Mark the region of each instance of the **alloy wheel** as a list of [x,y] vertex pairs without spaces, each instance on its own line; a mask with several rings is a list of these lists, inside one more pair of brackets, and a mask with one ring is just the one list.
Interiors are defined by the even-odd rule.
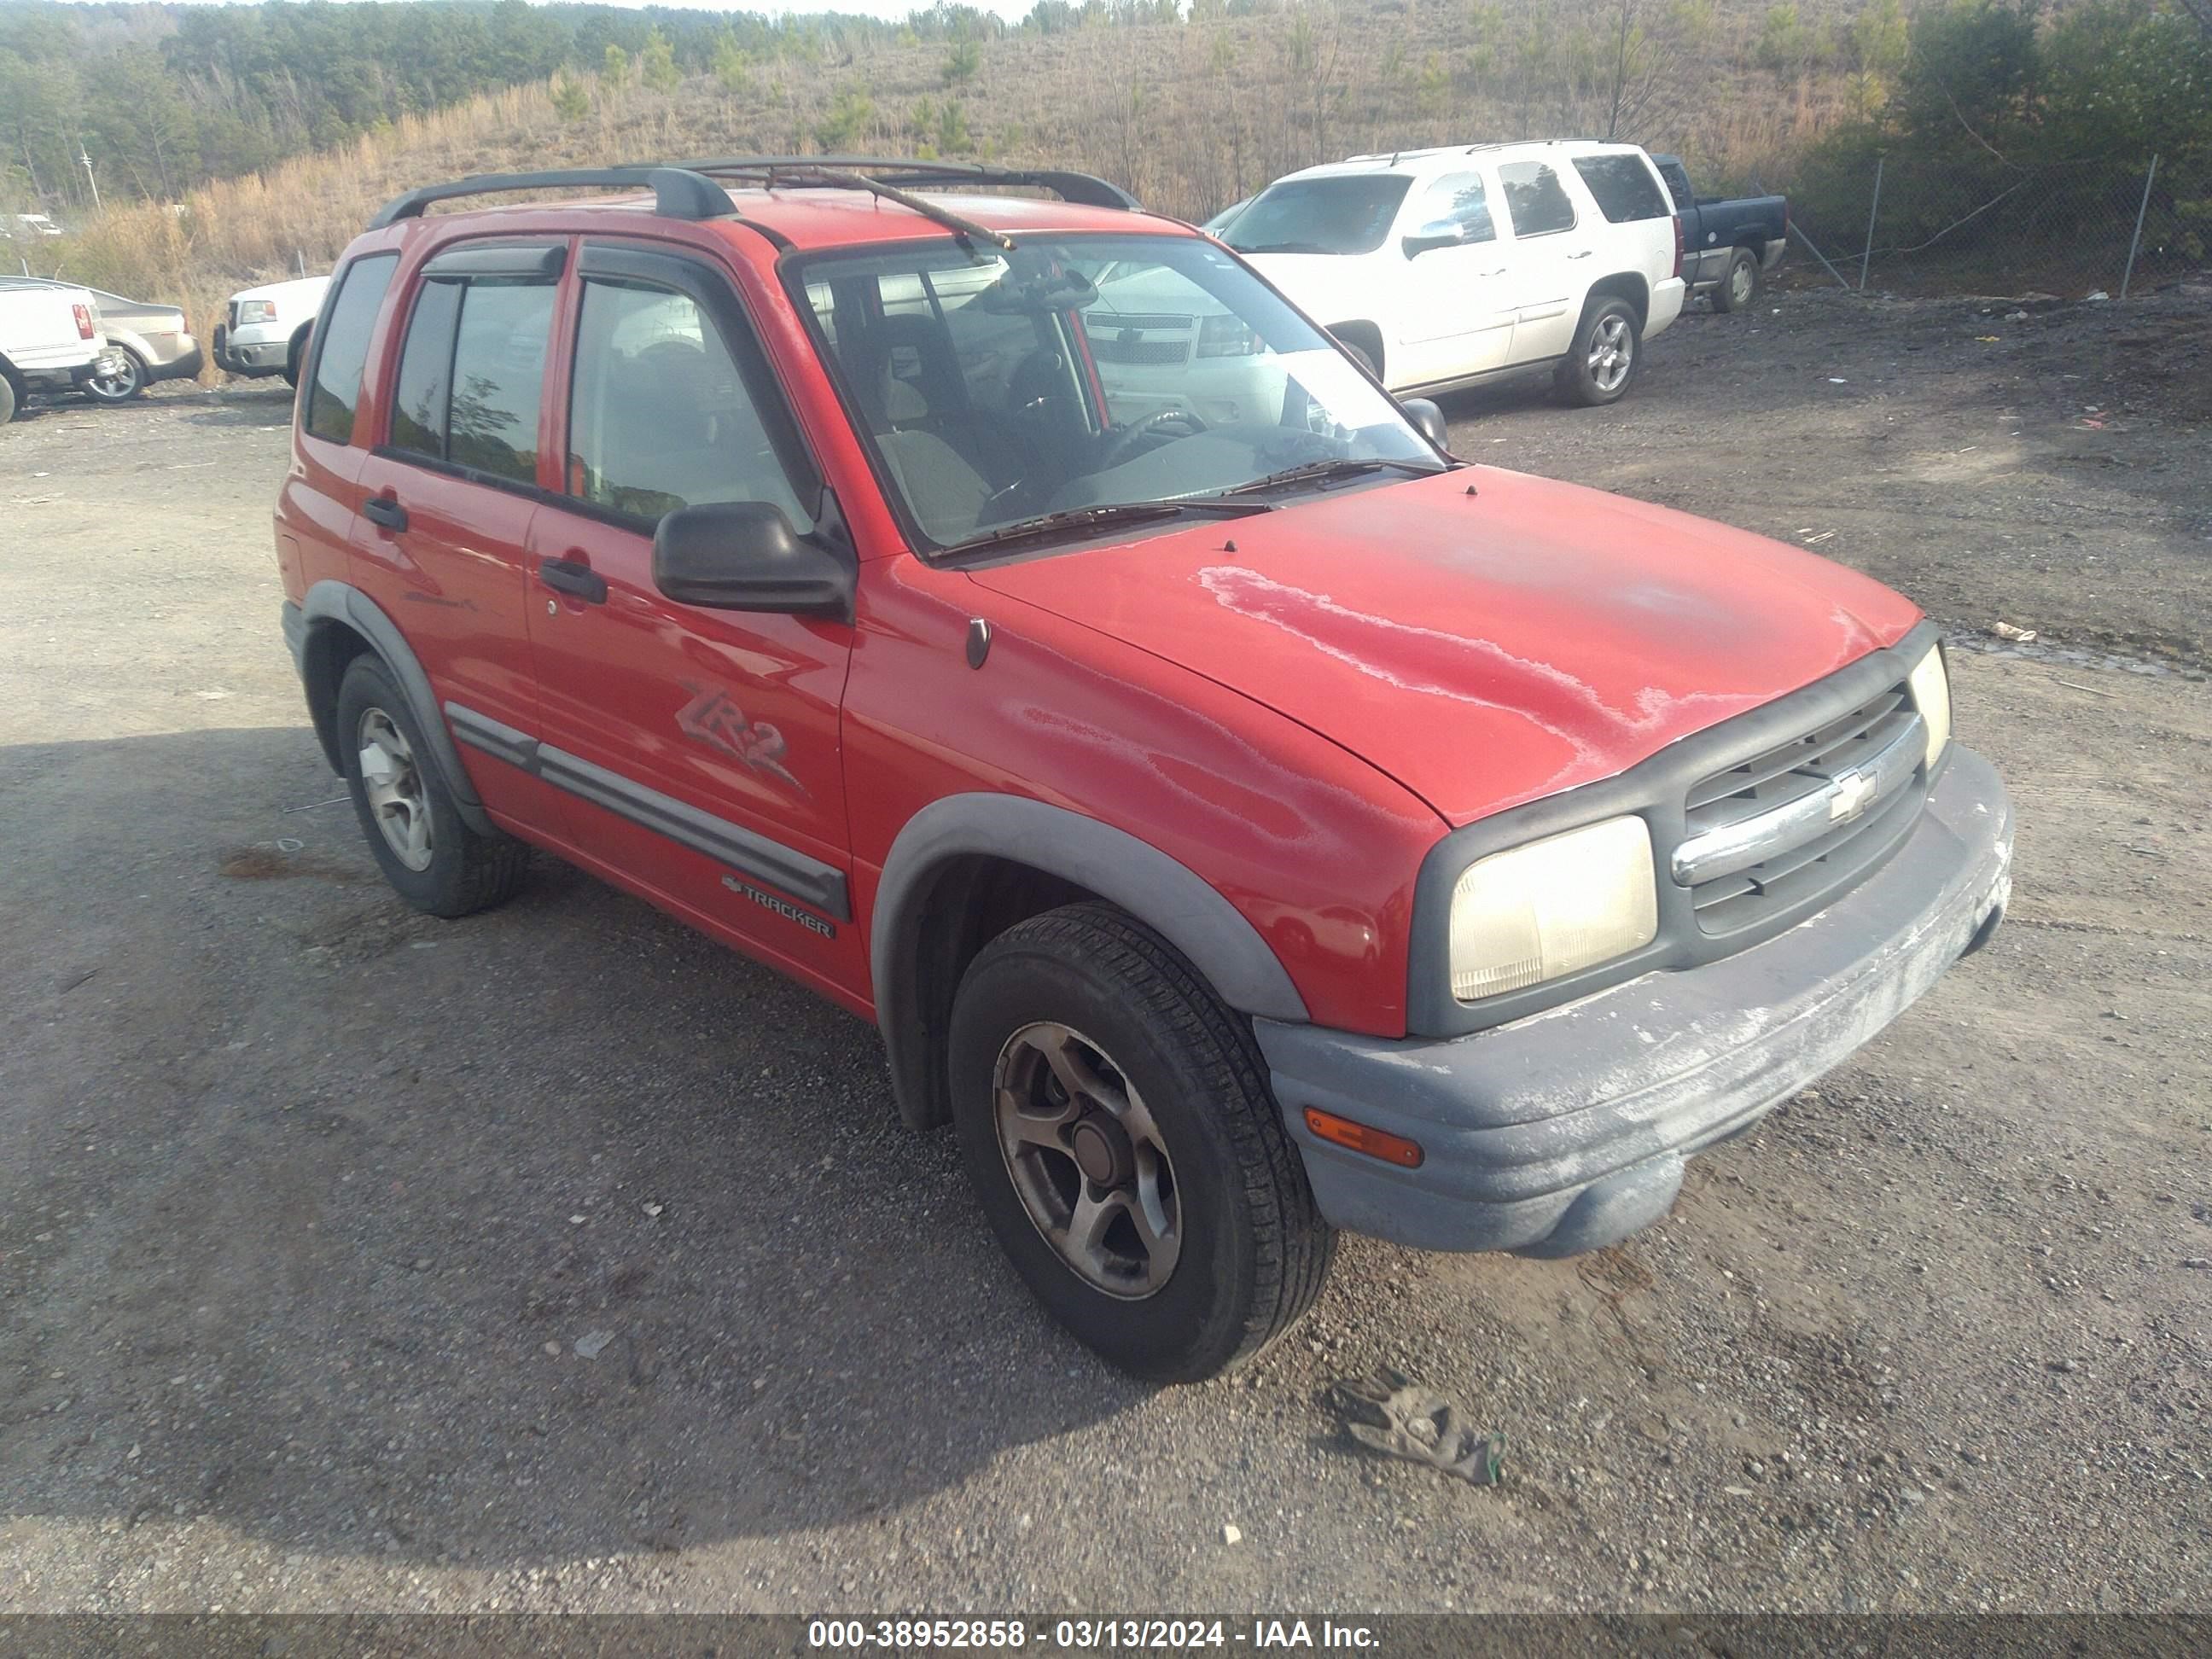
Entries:
[[1601,317],[1593,332],[1586,362],[1592,380],[1600,390],[1609,393],[1619,389],[1627,377],[1632,362],[1633,344],[1629,319],[1616,313]]
[[142,388],[143,372],[137,359],[126,351],[118,353],[122,371],[115,375],[93,377],[85,383],[87,389],[97,400],[119,404],[135,395]]
[[1731,269],[1729,278],[1730,298],[1733,304],[1738,307],[1747,305],[1753,297],[1753,269],[1747,261],[1738,260]]
[[357,727],[356,745],[361,777],[373,817],[394,856],[410,870],[421,871],[429,866],[434,853],[432,817],[423,778],[406,737],[384,710],[373,707],[363,711]]
[[1088,1285],[1119,1299],[1139,1300],[1161,1291],[1174,1271],[1182,1243],[1182,1213],[1172,1165],[1159,1129],[1135,1088],[1099,1044],[1065,1024],[1037,1021],[1016,1030],[1002,1046],[994,1075],[994,1101],[1000,1146],[1011,1182],[1030,1222],[1063,1261]]

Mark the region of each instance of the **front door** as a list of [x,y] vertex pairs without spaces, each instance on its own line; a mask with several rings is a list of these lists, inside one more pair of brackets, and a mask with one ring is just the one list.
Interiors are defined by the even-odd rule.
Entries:
[[1392,385],[1431,383],[1482,374],[1505,363],[1516,313],[1505,282],[1507,262],[1501,251],[1484,180],[1480,173],[1471,171],[1443,176],[1424,188],[1407,210],[1397,252],[1407,261],[1404,278],[1408,302],[1401,307],[1401,347],[1389,363]]
[[562,331],[574,344],[562,407],[562,487],[532,520],[529,544],[530,620],[542,708],[537,769],[561,793],[570,844],[620,878],[803,977],[848,986],[863,981],[864,943],[854,926],[839,715],[854,632],[843,620],[708,609],[668,599],[653,582],[653,530],[665,513],[701,503],[757,500],[780,507],[799,532],[826,534],[824,494],[738,297],[723,273],[696,257],[636,245],[586,241]]

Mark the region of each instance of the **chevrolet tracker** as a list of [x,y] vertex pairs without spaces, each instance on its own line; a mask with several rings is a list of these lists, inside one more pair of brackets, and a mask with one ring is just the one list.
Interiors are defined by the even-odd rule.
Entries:
[[[1562,1255],[1617,1242],[1668,1212],[1691,1154],[1741,1131],[1864,1043],[1996,928],[2007,899],[2012,813],[1990,766],[1956,742],[1937,629],[1896,592],[1811,554],[1638,502],[1453,459],[1433,404],[1401,404],[1230,250],[1092,178],[923,162],[750,159],[473,179],[401,197],[344,253],[303,365],[293,463],[275,513],[284,621],[317,732],[391,885],[422,910],[455,918],[503,900],[542,847],[790,975],[879,1027],[897,1112],[915,1129],[951,1123],[988,1221],[1031,1290],[1079,1338],[1140,1376],[1193,1380],[1257,1353],[1316,1299],[1340,1228],[1429,1249]],[[574,187],[628,195],[424,214],[449,198]]]

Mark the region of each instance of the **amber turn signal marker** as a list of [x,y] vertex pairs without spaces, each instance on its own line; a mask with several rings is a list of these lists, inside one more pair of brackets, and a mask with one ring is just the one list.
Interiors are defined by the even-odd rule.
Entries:
[[1318,1138],[1350,1150],[1410,1169],[1420,1166],[1425,1154],[1417,1143],[1309,1106],[1304,1112],[1308,1129]]

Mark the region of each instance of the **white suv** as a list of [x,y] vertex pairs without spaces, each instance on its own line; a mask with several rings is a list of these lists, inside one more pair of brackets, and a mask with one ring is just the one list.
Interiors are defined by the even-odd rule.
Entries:
[[1276,181],[1233,217],[1222,238],[1360,357],[1394,393],[1426,393],[1549,367],[1563,397],[1584,404],[1609,404],[1625,393],[1641,361],[1641,343],[1673,323],[1684,303],[1680,232],[1662,179],[1647,154],[1637,146],[1571,141],[1455,147],[1369,155],[1306,169]]

